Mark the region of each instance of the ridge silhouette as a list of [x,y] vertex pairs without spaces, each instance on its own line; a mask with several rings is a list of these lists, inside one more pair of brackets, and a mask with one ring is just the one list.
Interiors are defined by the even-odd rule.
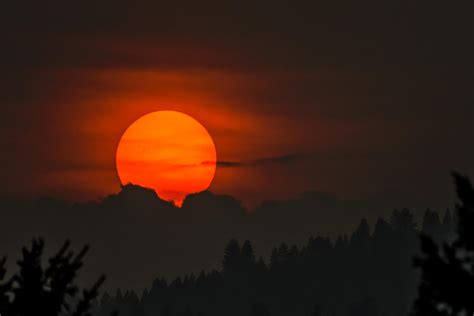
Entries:
[[[260,256],[249,239],[229,238],[219,268],[189,273],[169,281],[165,277],[156,278],[151,287],[140,293],[134,290],[118,291],[113,295],[105,293],[99,300],[95,300],[99,286],[104,282],[100,278],[91,289],[83,291],[82,299],[77,301],[78,286],[73,283],[81,266],[87,247],[75,255],[69,251],[69,243],[64,244],[58,253],[52,256],[48,268],[42,268],[41,261],[44,245],[42,240],[34,240],[31,249],[24,248],[22,257],[19,261],[20,271],[10,279],[6,279],[6,259],[0,261],[0,305],[5,315],[33,315],[39,311],[47,315],[55,315],[68,309],[71,315],[86,315],[89,308],[94,316],[109,315],[117,310],[122,315],[137,316],[160,315],[335,315],[364,315],[368,316],[413,314],[418,315],[457,315],[461,313],[471,313],[474,309],[469,294],[474,285],[472,266],[474,248],[471,228],[474,223],[474,192],[468,179],[455,173],[459,202],[453,215],[449,209],[441,216],[430,209],[425,210],[421,225],[417,225],[412,212],[406,208],[392,211],[388,221],[378,217],[373,229],[367,219],[362,218],[351,234],[340,234],[335,240],[319,235],[308,239],[303,245],[281,242],[276,244],[268,257]],[[144,206],[142,215],[153,219],[157,212],[173,211],[173,215],[180,219],[185,229],[200,220],[202,206],[218,200],[219,207],[231,206],[223,218],[233,213],[244,220],[248,218],[239,202],[228,196],[219,196],[209,192],[198,193],[189,197],[183,208],[176,208],[173,204],[160,200],[153,191],[129,185],[118,194],[91,205],[89,211],[100,211],[101,207],[112,205],[115,212],[120,212],[133,223],[136,207]],[[79,206],[39,201],[39,207],[54,205],[61,209]],[[334,200],[324,199],[325,206],[334,204]],[[110,224],[109,229],[124,229]],[[215,227],[222,234],[220,222]],[[211,210],[214,216],[224,214]],[[419,272],[412,264],[412,257]],[[194,253],[200,252],[201,248],[196,248]],[[96,218],[101,219],[100,214],[95,214]]]
[[[154,191],[131,184],[125,186],[117,193],[96,201],[84,203],[71,203],[48,199],[9,201],[0,200],[2,210],[0,236],[0,249],[12,254],[35,236],[42,236],[53,247],[59,247],[65,236],[78,243],[94,245],[93,254],[95,259],[83,273],[85,280],[92,282],[95,276],[105,270],[109,276],[108,288],[126,287],[135,289],[144,288],[154,276],[154,271],[162,271],[164,276],[171,277],[188,271],[199,272],[196,267],[211,270],[218,267],[222,250],[229,239],[251,240],[254,247],[262,257],[268,258],[274,244],[284,240],[290,244],[301,244],[316,232],[333,237],[341,229],[345,234],[351,230],[352,222],[358,221],[363,216],[363,208],[356,205],[352,207],[348,203],[321,193],[307,193],[293,199],[265,203],[251,210],[244,207],[240,201],[228,195],[217,194],[207,191],[191,194],[185,200],[181,209],[159,198]],[[136,271],[133,278],[126,273],[130,269]],[[347,219],[344,224],[339,222],[342,216]]]

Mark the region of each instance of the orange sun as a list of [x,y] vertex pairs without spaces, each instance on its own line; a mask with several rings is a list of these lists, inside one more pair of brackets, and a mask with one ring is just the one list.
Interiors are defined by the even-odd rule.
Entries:
[[214,143],[209,133],[200,123],[191,117],[182,113],[174,111],[158,111],[143,116],[130,125],[121,138],[116,152],[116,163],[118,174],[122,184],[130,183],[154,189],[161,198],[171,201],[180,206],[187,194],[206,190],[212,182],[216,167],[216,151]]

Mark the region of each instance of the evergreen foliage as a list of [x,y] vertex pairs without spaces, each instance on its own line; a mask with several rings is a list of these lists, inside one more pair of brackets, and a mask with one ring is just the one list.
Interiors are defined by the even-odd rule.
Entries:
[[5,257],[0,263],[0,306],[0,315],[15,316],[33,316],[42,315],[53,316],[60,315],[83,316],[88,315],[95,302],[99,288],[105,280],[104,276],[100,277],[96,283],[89,289],[82,290],[82,296],[76,282],[77,274],[83,264],[83,259],[89,248],[85,247],[76,255],[70,249],[70,244],[68,240],[56,254],[48,260],[48,265],[44,268],[42,260],[44,249],[44,242],[40,239],[34,239],[31,248],[22,248],[22,258],[18,261],[19,269],[10,279],[6,280]]

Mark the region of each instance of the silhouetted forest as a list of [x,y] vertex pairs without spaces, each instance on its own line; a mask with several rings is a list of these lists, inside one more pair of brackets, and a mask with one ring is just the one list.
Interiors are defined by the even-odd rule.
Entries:
[[[345,199],[322,192],[310,191],[286,200],[267,201],[253,208],[246,208],[236,198],[207,191],[189,195],[180,208],[159,198],[153,190],[127,184],[117,193],[90,203],[69,203],[52,199],[26,199],[6,201],[0,199],[0,249],[12,259],[7,262],[7,268],[12,269],[19,249],[39,235],[48,242],[47,250],[59,248],[66,237],[78,244],[91,244],[91,260],[81,274],[80,279],[88,284],[94,282],[97,275],[106,272],[109,280],[103,287],[110,291],[120,288],[139,290],[149,287],[151,282],[158,274],[168,280],[187,273],[199,274],[200,270],[210,271],[215,269],[220,270],[223,250],[230,239],[250,240],[256,252],[268,262],[273,248],[283,241],[288,244],[301,246],[307,243],[309,237],[320,235],[336,240],[338,235],[346,234],[350,236],[363,217],[373,228],[379,216],[388,220],[397,203],[387,202],[383,203]],[[421,206],[410,205],[417,222],[421,222],[424,210]]]
[[[413,258],[419,248],[419,230],[409,209],[394,210],[389,220],[379,219],[372,230],[364,218],[351,236],[340,236],[334,241],[324,237],[311,237],[303,247],[282,243],[273,249],[269,263],[255,254],[250,241],[239,242],[233,239],[229,241],[224,251],[221,270],[186,275],[169,282],[163,278],[155,279],[150,288],[141,293],[128,291],[102,295],[94,315],[108,315],[116,309],[124,316],[175,315],[189,316],[194,315],[343,315],[365,316],[388,315],[408,315],[416,295],[419,274],[413,267]],[[452,213],[448,210],[440,217],[438,213],[427,209],[420,230],[438,242],[452,239],[454,230]]]
[[108,315],[141,316],[243,315],[260,316],[279,315],[346,316],[411,315],[416,316],[433,315],[438,316],[471,315],[474,311],[474,303],[471,296],[474,288],[474,236],[471,229],[474,222],[474,190],[467,178],[454,174],[459,198],[455,220],[448,209],[441,220],[437,212],[426,210],[419,230],[409,209],[394,210],[388,222],[380,218],[372,231],[366,220],[362,219],[357,229],[349,236],[339,236],[335,241],[322,237],[311,237],[303,247],[292,246],[282,243],[273,249],[269,263],[261,257],[257,258],[250,241],[246,240],[242,243],[234,239],[230,240],[224,250],[221,270],[187,275],[169,282],[163,278],[154,279],[150,290],[146,289],[139,295],[133,291],[122,293],[119,289],[115,295],[104,294],[98,299],[98,290],[106,278],[100,277],[91,288],[80,291],[76,279],[88,247],[84,247],[76,256],[67,241],[45,266],[43,256],[44,244],[41,239],[34,239],[31,248],[24,247],[18,264],[19,270],[7,278],[6,258],[0,261],[0,314],[9,316],[58,315]]

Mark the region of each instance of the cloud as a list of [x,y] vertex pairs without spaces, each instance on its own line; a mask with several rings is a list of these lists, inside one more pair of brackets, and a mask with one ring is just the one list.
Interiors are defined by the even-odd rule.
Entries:
[[230,161],[218,161],[217,164],[218,167],[230,168],[237,167],[243,167],[249,165],[244,162]]
[[[270,157],[266,157],[248,161],[218,161],[217,164],[218,167],[228,168],[251,167],[261,166],[274,164],[285,165],[291,164],[299,161],[307,157],[305,155],[293,153],[283,155]],[[207,161],[202,163],[204,165],[211,164]]]
[[292,153],[284,155],[271,157],[262,158],[254,161],[252,165],[258,165],[277,164],[282,164],[282,165],[294,163],[303,159],[306,157],[305,155],[293,153]]

